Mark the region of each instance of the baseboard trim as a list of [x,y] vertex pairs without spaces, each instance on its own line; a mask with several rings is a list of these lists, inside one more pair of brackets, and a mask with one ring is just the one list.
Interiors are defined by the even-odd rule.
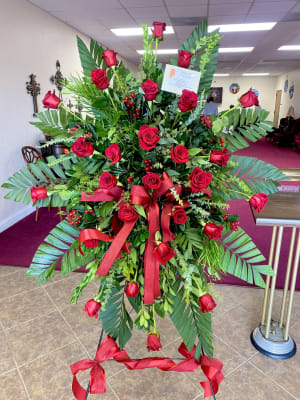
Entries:
[[1,221],[0,222],[0,233],[11,227],[13,225],[33,212],[36,209],[31,206],[28,206],[21,209],[21,210],[14,214]]

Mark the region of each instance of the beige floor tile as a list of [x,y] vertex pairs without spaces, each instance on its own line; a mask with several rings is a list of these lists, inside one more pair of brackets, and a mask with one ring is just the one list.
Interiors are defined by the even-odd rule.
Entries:
[[12,273],[14,273],[21,270],[20,269],[19,267],[12,266],[8,266],[0,265],[0,275],[1,279],[6,275],[8,275]]
[[30,320],[38,317],[42,317],[53,311],[57,310],[51,301],[48,296],[42,288],[38,288],[35,290],[19,294],[15,296],[6,299],[0,300],[0,320],[2,324],[4,329],[11,328],[19,324]]
[[58,312],[54,312],[46,316],[33,320],[27,323],[18,326],[9,330],[8,340],[13,353],[19,366],[29,362],[45,354],[50,353],[56,349],[71,343],[76,340],[71,330],[66,324]]
[[0,300],[25,292],[29,290],[36,289],[35,280],[34,278],[26,278],[25,276],[27,269],[25,268],[18,268],[18,270],[14,273],[6,275],[0,279]]
[[12,353],[8,345],[8,341],[1,327],[0,328],[0,375],[5,372],[11,370],[15,368],[15,364],[14,362]]
[[28,400],[25,390],[17,370],[13,370],[4,375],[0,375],[0,399],[7,400]]

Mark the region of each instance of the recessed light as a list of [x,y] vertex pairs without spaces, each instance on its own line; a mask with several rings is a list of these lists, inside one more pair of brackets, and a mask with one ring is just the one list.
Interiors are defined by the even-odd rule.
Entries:
[[[120,36],[142,36],[143,34],[143,29],[140,27],[136,27],[134,28],[122,28],[110,29],[115,35]],[[164,34],[174,34],[174,30],[172,26],[166,26],[166,28],[164,32]],[[150,27],[148,29],[150,35],[152,32],[152,27]]]
[[296,51],[300,50],[300,45],[286,45],[284,46],[280,46],[282,47],[278,48],[278,50],[283,51]]
[[270,75],[270,73],[243,73],[242,76],[266,76]]
[[214,76],[217,77],[223,77],[228,76],[231,74],[227,73],[215,73]]
[[233,48],[227,47],[220,47],[219,49],[219,53],[227,53],[244,52],[250,52],[255,48],[253,47],[231,47]]
[[[153,50],[153,53],[156,54],[160,55],[161,54],[176,54],[178,53],[178,49],[158,49],[157,51]],[[136,50],[138,54],[145,54],[145,50]]]
[[211,32],[219,28],[220,33],[221,32],[231,32],[262,31],[271,30],[276,24],[276,22],[267,22],[263,23],[255,23],[237,24],[215,25],[208,26],[208,32]]

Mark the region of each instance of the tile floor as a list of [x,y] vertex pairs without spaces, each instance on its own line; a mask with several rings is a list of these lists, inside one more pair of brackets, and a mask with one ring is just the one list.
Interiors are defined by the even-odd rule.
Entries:
[[[77,305],[67,304],[73,289],[83,276],[75,273],[63,278],[59,275],[42,286],[36,286],[33,279],[24,278],[26,269],[6,266],[0,266],[0,400],[74,400],[71,389],[72,378],[69,365],[81,359],[94,357],[100,329],[99,321],[88,317],[83,311],[85,301],[94,296],[97,289],[96,284],[91,283]],[[276,361],[260,355],[252,346],[249,340],[249,334],[259,321],[263,293],[261,289],[222,285],[215,285],[215,295],[218,304],[213,316],[215,356],[223,362],[225,377],[216,400],[285,400],[300,399],[300,350],[292,360]],[[88,399],[119,400],[193,400],[204,398],[199,382],[203,379],[200,372],[179,374],[161,372],[157,370],[137,371],[129,371],[121,365],[113,362],[106,362],[105,367],[107,378],[107,392],[103,395],[89,395]],[[161,320],[159,324],[163,347],[161,354],[171,357],[176,357],[178,347],[181,341],[169,320]],[[136,330],[126,348],[129,354],[140,358],[149,355],[145,348],[146,338],[142,332]],[[296,292],[291,332],[296,342],[300,345],[300,292]],[[279,314],[281,291],[276,292],[275,311]],[[80,374],[79,379],[84,387],[88,380],[88,372]]]

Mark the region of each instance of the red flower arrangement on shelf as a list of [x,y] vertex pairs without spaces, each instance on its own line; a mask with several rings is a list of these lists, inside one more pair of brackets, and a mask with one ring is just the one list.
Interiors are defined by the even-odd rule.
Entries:
[[[261,137],[271,129],[266,112],[259,113],[248,107],[257,104],[251,89],[234,108],[220,113],[219,117],[202,117],[202,113],[215,69],[219,37],[217,32],[207,33],[206,22],[197,27],[170,63],[187,69],[200,68],[201,78],[197,93],[184,88],[180,96],[160,90],[163,72],[153,49],[163,38],[165,23],[155,22],[150,37],[147,26],[143,26],[145,50],[141,63],[142,81],[135,79],[112,50],[105,50],[92,40],[91,52],[79,38],[80,56],[85,76],[81,79],[72,77],[68,79],[66,90],[77,97],[84,113],[71,112],[48,91],[44,101],[45,106],[54,110],[36,115],[40,121],[31,123],[68,147],[66,154],[20,171],[11,182],[2,185],[9,190],[8,198],[40,205],[66,206],[66,218],[54,228],[39,249],[28,271],[27,276],[37,276],[40,283],[52,278],[58,261],[64,274],[84,266],[86,271],[81,282],[74,291],[71,302],[76,302],[87,285],[95,279],[99,284],[99,291],[85,305],[85,314],[100,319],[107,337],[99,347],[94,360],[84,360],[72,365],[74,395],[78,399],[86,398],[86,390],[79,385],[76,374],[90,367],[90,393],[104,393],[106,387],[104,370],[100,364],[109,358],[122,362],[128,369],[157,368],[166,371],[194,371],[200,366],[208,380],[201,383],[206,398],[216,393],[223,378],[221,362],[213,358],[211,314],[216,305],[212,292],[212,284],[223,273],[232,273],[240,278],[263,285],[261,274],[271,274],[272,270],[256,261],[265,259],[257,248],[254,259],[252,239],[239,227],[239,216],[227,213],[227,200],[245,198],[257,212],[262,211],[268,199],[267,195],[276,191],[283,174],[274,167],[257,160],[235,156],[234,151]],[[145,344],[149,350],[159,351],[165,339],[157,330],[157,320],[168,314],[183,340],[179,350],[184,359],[177,364],[166,357],[131,360],[123,349],[130,337],[134,325],[146,331]],[[128,308],[128,302],[135,312],[134,322]],[[242,257],[239,251],[242,243],[244,247]],[[235,268],[237,262],[243,267]]]

